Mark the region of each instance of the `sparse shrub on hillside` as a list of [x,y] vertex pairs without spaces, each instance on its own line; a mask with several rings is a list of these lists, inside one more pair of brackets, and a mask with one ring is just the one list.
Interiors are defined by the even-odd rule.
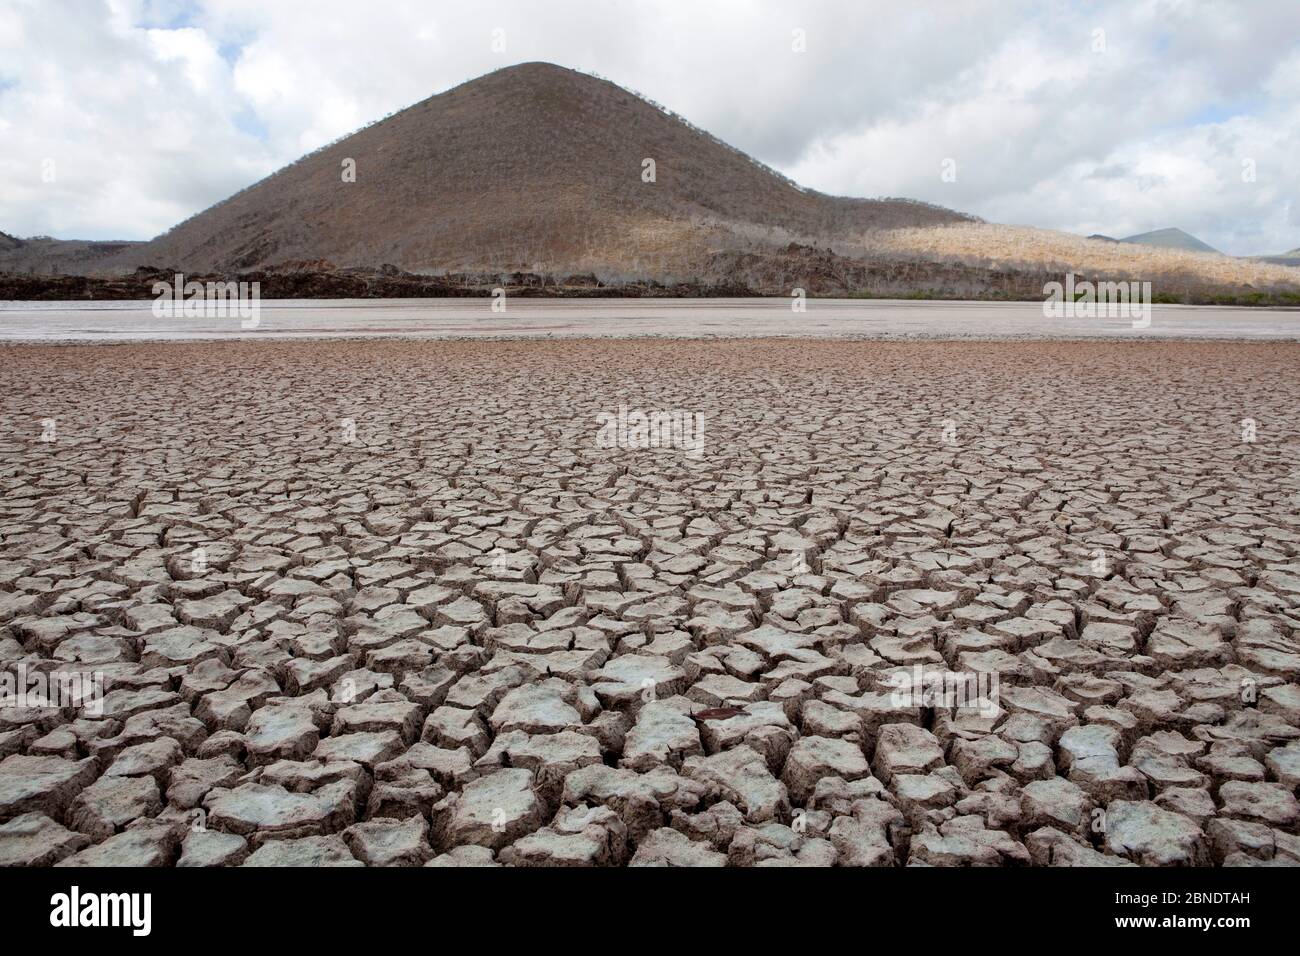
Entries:
[[980,223],[960,223],[924,229],[902,229],[862,233],[853,245],[859,255],[895,255],[919,261],[956,261],[979,266],[1029,267],[1059,272],[1092,273],[1122,278],[1154,279],[1164,276],[1192,285],[1270,288],[1292,286],[1300,288],[1300,269],[1216,254],[1109,242],[1041,229]]

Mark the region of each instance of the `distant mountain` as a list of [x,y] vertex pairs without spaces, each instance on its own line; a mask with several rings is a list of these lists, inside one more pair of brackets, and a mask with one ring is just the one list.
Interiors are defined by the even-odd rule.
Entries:
[[61,240],[43,236],[20,239],[0,232],[0,272],[40,274],[40,275],[116,273],[130,272],[135,266],[120,266],[115,260],[122,258],[128,249],[140,247],[142,243],[130,241]]
[[1119,241],[1126,243],[1187,251],[1219,253],[1217,250],[1193,236],[1178,228],[1166,228],[1123,238]]
[[1253,256],[1248,258],[1261,262],[1293,267],[1300,267],[1300,246],[1295,249],[1276,255]]
[[1087,237],[1088,239],[1104,241],[1114,243],[1118,243],[1120,240],[1114,238],[1103,234],[1093,234]]
[[[341,267],[392,265],[411,271],[528,270],[547,273],[692,274],[711,252],[807,238],[822,243],[875,229],[913,227],[972,221],[972,217],[917,201],[838,198],[807,190],[659,106],[602,79],[548,63],[527,63],[498,70],[403,110],[298,161],[114,260],[121,270],[144,264],[198,271],[251,269],[284,262],[329,262]],[[355,165],[355,182],[342,175]]]

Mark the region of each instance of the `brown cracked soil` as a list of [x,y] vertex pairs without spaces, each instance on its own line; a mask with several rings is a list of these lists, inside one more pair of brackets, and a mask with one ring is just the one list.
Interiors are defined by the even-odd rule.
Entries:
[[[102,674],[100,707],[0,707],[0,864],[413,864],[614,865],[1293,864],[1300,861],[1300,420],[1300,345],[657,341],[316,343],[4,348],[0,359],[0,661],[6,671]],[[597,447],[598,414],[623,406],[703,414],[703,454]],[[997,673],[993,708],[895,692],[914,670]]]

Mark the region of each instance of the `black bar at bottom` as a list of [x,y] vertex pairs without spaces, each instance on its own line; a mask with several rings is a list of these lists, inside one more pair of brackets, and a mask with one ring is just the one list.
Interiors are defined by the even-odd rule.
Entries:
[[[804,922],[806,931],[885,929],[915,940],[991,941],[1001,934],[1043,930],[1071,940],[1199,935],[1229,944],[1236,934],[1262,929],[1276,933],[1294,924],[1294,880],[1285,867],[1217,869],[1041,869],[741,870],[627,869],[613,871],[476,869],[87,870],[81,869],[0,870],[0,905],[7,943],[17,944],[29,935],[56,938],[76,932],[84,943],[97,938],[125,945],[191,944],[204,938],[253,941],[267,931],[296,946],[356,941],[372,944],[389,934],[489,933],[493,944],[506,937],[586,945],[621,926],[636,938],[682,939],[672,925],[681,920],[695,949],[712,938],[732,951],[747,938],[770,944],[772,931]],[[116,913],[119,926],[71,926],[71,922],[110,922]],[[148,894],[148,934],[144,935],[144,898],[115,894]],[[78,915],[72,918],[74,885]]]

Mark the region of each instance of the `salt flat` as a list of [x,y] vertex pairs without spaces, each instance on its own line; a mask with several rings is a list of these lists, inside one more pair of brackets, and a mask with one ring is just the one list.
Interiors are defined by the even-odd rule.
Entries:
[[352,338],[356,337],[501,338],[680,336],[697,337],[782,336],[967,339],[1048,339],[1055,338],[1300,340],[1300,310],[1155,305],[1149,328],[1135,329],[1129,318],[1045,318],[1040,302],[946,302],[899,300],[808,300],[806,313],[793,313],[788,299],[508,299],[505,312],[493,312],[490,298],[422,300],[263,300],[257,329],[243,330],[238,319],[155,318],[149,302],[0,302],[0,341],[123,341],[258,338]]
[[[77,864],[980,865],[1300,863],[1300,826],[1300,344],[598,340],[558,342],[240,342],[7,348],[0,360],[0,659],[7,671],[97,672],[106,678],[100,710],[0,707],[0,864]],[[692,415],[691,447],[600,441],[602,416]],[[998,675],[992,709],[897,689],[920,672]]]

